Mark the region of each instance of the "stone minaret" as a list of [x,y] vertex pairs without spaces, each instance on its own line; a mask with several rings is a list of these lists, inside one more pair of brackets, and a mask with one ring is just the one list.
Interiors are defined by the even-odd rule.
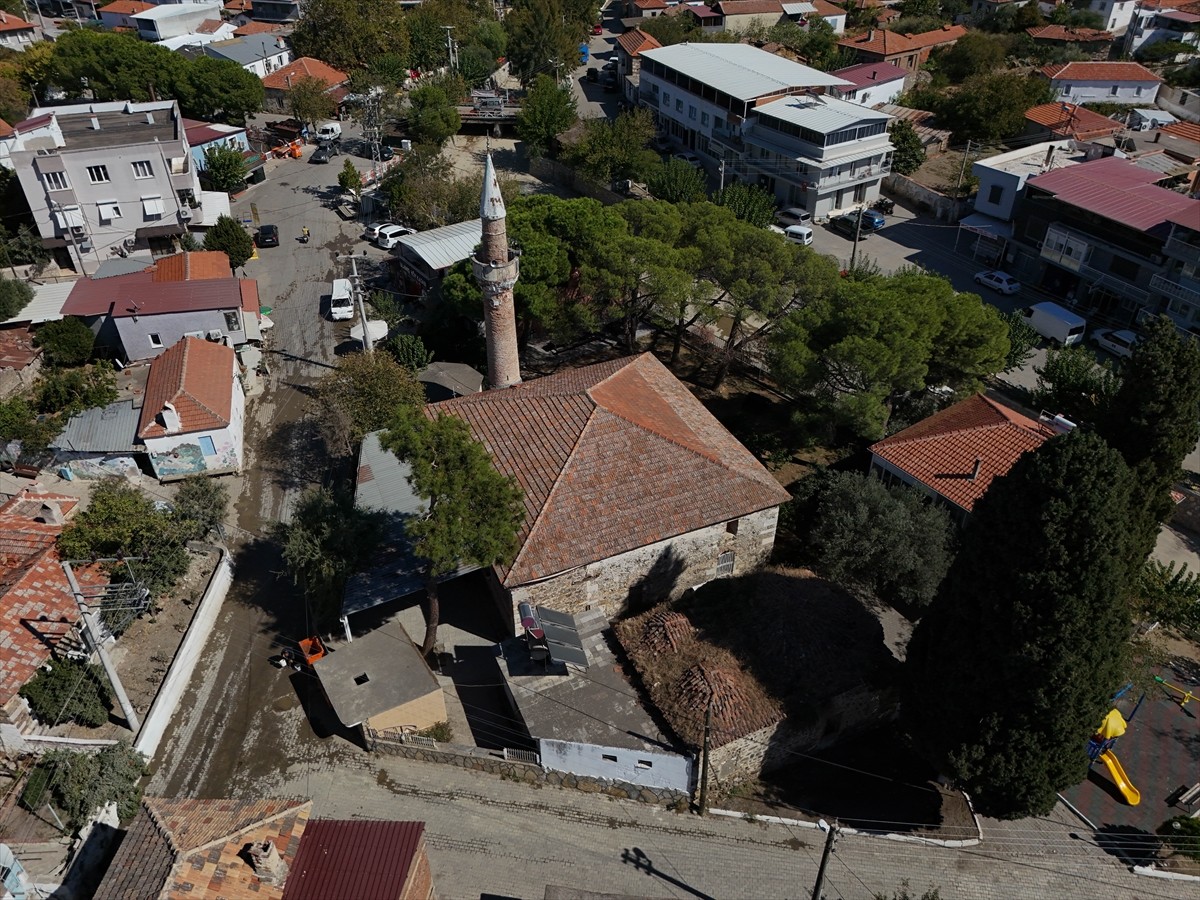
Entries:
[[487,158],[481,197],[482,242],[473,261],[474,275],[483,292],[485,333],[487,346],[489,389],[502,389],[521,382],[520,376],[513,289],[519,275],[519,259],[509,248],[506,233],[506,211],[490,154]]

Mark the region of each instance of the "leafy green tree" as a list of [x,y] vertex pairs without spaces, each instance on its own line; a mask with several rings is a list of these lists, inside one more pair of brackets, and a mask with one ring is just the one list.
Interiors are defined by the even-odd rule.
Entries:
[[818,572],[834,581],[865,590],[915,619],[929,606],[953,558],[953,526],[944,508],[929,504],[924,496],[905,486],[890,487],[868,473],[826,471],[801,480],[793,492],[791,518],[799,525],[803,556]]
[[[58,538],[59,555],[68,560],[86,560],[95,557],[141,557],[140,561],[131,564],[135,574],[148,589],[153,599],[166,594],[187,571],[189,563],[180,532],[170,512],[157,509],[150,498],[124,480],[113,478],[96,483],[88,507],[75,515]],[[125,569],[119,566],[113,573],[120,575]]]
[[[49,261],[50,255],[43,245],[39,236],[26,225],[20,225],[14,236],[0,224],[0,245],[2,245],[3,265],[10,267],[17,265],[40,265]],[[0,297],[5,289],[0,286]]]
[[528,155],[533,158],[544,156],[553,145],[557,136],[572,126],[577,119],[577,105],[573,94],[568,88],[556,84],[552,77],[545,75],[537,75],[521,104],[516,124],[517,134],[525,144]]
[[978,390],[984,378],[1002,369],[1009,351],[1006,328],[994,308],[984,304],[976,294],[958,294],[944,278],[911,271],[888,276],[844,281],[821,301],[808,303],[787,318],[772,341],[771,370],[782,385],[798,392],[812,392],[829,406],[837,422],[872,441],[883,437],[893,408],[903,398],[931,386],[947,385],[964,394]]
[[1046,21],[1037,3],[1029,3],[1021,6],[1013,15],[1013,30],[1022,31],[1029,28],[1045,25]]
[[1007,39],[1002,36],[975,31],[971,31],[959,38],[953,45],[935,56],[937,68],[949,78],[952,83],[958,84],[975,75],[985,75],[1000,69],[1004,64],[1007,51]]
[[490,77],[498,68],[496,58],[487,48],[479,45],[468,45],[460,50],[458,57],[458,70],[460,74],[470,87],[478,87],[487,83]]
[[20,441],[24,452],[36,452],[45,449],[49,443],[61,431],[61,424],[53,417],[41,417],[25,397],[15,396],[0,402],[0,442]]
[[1080,7],[1068,3],[1064,3],[1055,7],[1049,17],[1050,23],[1080,28],[1104,29],[1104,19],[1099,13],[1085,7]]
[[229,500],[228,490],[223,483],[205,475],[193,475],[182,481],[172,502],[172,517],[177,527],[176,534],[181,541],[202,540],[214,531],[225,519],[228,510]]
[[922,166],[926,158],[924,145],[912,124],[904,119],[896,119],[889,128],[890,139],[895,148],[892,157],[892,171],[901,175],[910,175]]
[[975,508],[958,553],[928,613],[917,626],[908,647],[901,717],[914,743],[937,768],[970,793],[979,811],[1002,819],[1045,814],[1057,803],[1057,792],[1085,778],[1088,762],[1083,748],[1108,708],[1110,694],[1121,684],[1130,627],[1127,511],[1132,477],[1121,456],[1094,433],[1079,429],[1048,441],[1036,452],[1025,454],[1007,474],[994,480]]
[[352,160],[348,158],[344,160],[343,166],[337,177],[338,183],[343,191],[352,195],[356,200],[360,198],[363,188],[363,180],[361,175]]
[[1004,72],[971,76],[963,84],[937,111],[945,126],[952,128],[954,141],[979,140],[993,142],[1021,134],[1025,126],[1024,111],[1053,99],[1048,80],[1013,73]]
[[21,696],[28,700],[33,713],[45,726],[71,721],[87,727],[98,727],[107,724],[112,697],[103,669],[97,665],[56,658],[52,661],[50,671],[41,670],[20,689]]
[[62,814],[69,831],[74,831],[82,827],[94,813],[107,803],[116,802],[120,821],[127,822],[136,815],[141,796],[140,781],[145,772],[145,758],[123,741],[93,753],[85,751],[53,750],[42,755],[29,779],[29,787],[22,794],[21,803],[28,809],[36,810],[49,800]]
[[4,321],[20,313],[32,300],[34,296],[33,289],[25,282],[0,276],[0,321]]
[[18,79],[0,75],[0,118],[10,122],[19,122],[25,118],[30,106],[30,93]]
[[160,96],[177,96],[177,89],[189,64],[185,58],[161,46],[140,41],[136,35],[117,32],[104,32],[82,29],[65,33],[55,41],[52,59],[45,77],[72,98],[88,95],[98,102],[121,100],[144,101],[151,99],[152,92]]
[[[384,182],[384,188],[389,197],[393,214],[419,228],[434,228],[478,217],[480,186],[478,175],[456,176],[450,161],[439,154],[436,148],[419,144],[406,158],[402,167],[392,170],[395,174]],[[501,177],[501,189],[505,196],[513,196],[510,180]]]
[[282,547],[282,557],[295,585],[303,591],[310,613],[322,623],[332,622],[340,609],[346,579],[355,570],[370,560],[380,542],[386,516],[378,512],[365,510],[355,506],[353,493],[348,489],[314,488],[303,491],[296,499],[290,521],[275,524],[272,534]]
[[201,56],[191,61],[182,71],[180,79],[174,86],[175,95],[186,114],[207,121],[223,121],[235,124],[243,124],[247,116],[262,109],[264,90],[262,81],[235,61],[206,56]]
[[620,112],[615,119],[600,117],[585,120],[578,139],[563,149],[563,160],[578,168],[600,184],[607,186],[614,180],[629,179],[642,182],[661,165],[658,155],[646,146],[654,136],[655,128],[652,113],[645,108]]
[[58,321],[45,323],[34,334],[35,345],[42,349],[44,360],[51,366],[69,367],[82,365],[91,358],[95,336],[89,327],[79,318],[68,316]]
[[1177,568],[1174,560],[1166,565],[1152,559],[1147,559],[1140,569],[1133,593],[1135,606],[1142,619],[1147,622],[1158,622],[1166,627],[1186,633],[1200,630],[1200,576],[1189,570],[1186,564]]
[[229,259],[231,271],[241,267],[254,254],[253,238],[239,222],[230,216],[221,215],[205,235],[203,244],[204,250],[225,252]]
[[318,122],[332,116],[336,110],[336,102],[328,92],[325,82],[317,78],[309,76],[303,76],[294,80],[286,93],[287,104],[290,114],[303,124],[313,127]]
[[418,374],[433,361],[433,354],[427,350],[420,336],[406,333],[397,333],[388,339],[384,347],[400,365],[414,374]]
[[706,179],[702,171],[681,160],[672,158],[668,160],[647,179],[647,186],[651,194],[657,199],[672,203],[689,203],[706,199]]
[[233,146],[222,144],[206,148],[203,152],[204,164],[201,173],[213,190],[233,193],[244,188],[248,172],[246,162],[240,150]]
[[399,363],[391,353],[354,353],[343,358],[336,369],[321,379],[317,385],[317,401],[321,416],[321,429],[329,452],[337,457],[354,453],[366,434],[384,428],[403,408],[419,408],[424,402],[424,392],[413,371]]
[[904,0],[899,5],[900,18],[925,18],[936,19],[940,17],[940,0]]
[[377,3],[370,0],[308,0],[291,36],[291,43],[297,56],[308,56],[319,59],[342,71],[351,71],[369,67],[373,62],[386,54],[394,55],[403,61],[403,67],[407,68],[409,52],[409,34],[403,9],[399,4]]
[[508,37],[509,58],[512,72],[526,85],[531,85],[539,74],[549,74],[564,70],[569,72],[574,68],[578,58],[579,33],[576,26],[567,21],[562,0],[516,0],[503,21]]
[[1156,828],[1156,833],[1162,837],[1165,843],[1171,847],[1177,852],[1195,861],[1200,862],[1200,819],[1187,815],[1180,815],[1169,819]]
[[1143,326],[1143,337],[1121,369],[1121,378],[1107,410],[1100,415],[1100,433],[1123,457],[1135,474],[1132,551],[1135,565],[1140,564],[1153,549],[1161,525],[1172,512],[1171,488],[1182,476],[1182,462],[1200,440],[1200,350],[1192,336],[1182,336],[1165,315]]
[[739,220],[760,227],[766,227],[771,223],[775,210],[775,196],[757,185],[735,182],[714,194],[713,203],[729,208]]
[[440,149],[461,128],[461,119],[451,99],[440,85],[432,84],[425,84],[409,93],[409,130],[418,141]]
[[1010,348],[1005,363],[1004,371],[1010,371],[1018,368],[1025,364],[1033,355],[1033,351],[1041,341],[1041,335],[1028,323],[1019,310],[1014,310],[1007,313],[1002,313],[1001,318],[1007,326]]
[[1034,369],[1038,379],[1033,395],[1035,405],[1078,422],[1095,423],[1111,401],[1118,387],[1119,379],[1108,362],[1097,363],[1094,354],[1083,345],[1072,345],[1061,349],[1052,348],[1048,350],[1045,365]]
[[427,626],[421,652],[428,655],[435,646],[440,615],[437,582],[463,565],[489,566],[511,561],[517,549],[517,534],[525,515],[522,493],[515,480],[496,471],[484,446],[473,438],[465,422],[447,413],[428,417],[417,409],[402,410],[382,439],[382,444],[411,466],[410,484],[426,504],[425,514],[408,519],[405,527],[415,552],[426,564]]
[[702,42],[704,38],[698,25],[697,20],[690,16],[659,16],[654,18],[644,19],[638,24],[640,29],[656,38],[664,47],[687,42]]
[[51,368],[44,371],[34,385],[34,398],[37,411],[44,414],[62,413],[69,416],[94,407],[105,406],[114,402],[117,398],[115,374],[110,363],[102,360],[90,366],[69,369]]

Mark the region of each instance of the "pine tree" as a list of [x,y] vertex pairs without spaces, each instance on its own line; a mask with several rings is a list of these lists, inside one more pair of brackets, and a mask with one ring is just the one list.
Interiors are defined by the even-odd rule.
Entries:
[[1121,369],[1121,382],[1099,427],[1107,442],[1120,452],[1135,475],[1132,510],[1134,529],[1130,550],[1134,565],[1141,565],[1154,547],[1160,527],[1172,510],[1171,489],[1182,473],[1182,462],[1200,439],[1200,350],[1193,338],[1181,336],[1169,319],[1161,317],[1144,328],[1144,337]]
[[1119,686],[1129,628],[1127,507],[1130,501],[1131,475],[1120,455],[1094,434],[1081,430],[1050,440],[1037,452],[1024,456],[1007,475],[994,481],[964,534],[962,547],[927,615],[919,622],[908,648],[902,714],[912,740],[935,766],[972,794],[978,808],[990,816],[1015,817],[1048,812],[1056,801],[1056,792],[1083,779],[1087,769],[1086,740],[1100,722],[1110,695]]

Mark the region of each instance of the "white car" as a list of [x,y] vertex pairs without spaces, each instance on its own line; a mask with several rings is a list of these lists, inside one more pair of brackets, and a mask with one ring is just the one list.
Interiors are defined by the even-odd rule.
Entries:
[[784,227],[795,225],[811,226],[812,222],[812,218],[811,213],[798,207],[784,208],[775,214],[775,222]]
[[1009,295],[1015,294],[1020,291],[1021,287],[1020,283],[1010,275],[1002,271],[996,270],[988,270],[977,273],[974,277],[975,284],[989,287],[1002,294]]
[[1100,348],[1120,358],[1127,358],[1131,356],[1136,345],[1140,339],[1139,335],[1132,331],[1125,330],[1099,329],[1092,334],[1090,339]]
[[689,151],[680,151],[673,154],[673,158],[684,162],[698,169],[702,169],[703,165],[702,161],[696,154]]
[[378,238],[379,232],[383,229],[394,225],[394,223],[388,222],[375,222],[366,226],[364,230],[364,238],[369,241],[373,242]]
[[417,233],[416,229],[408,227],[392,224],[380,229],[375,240],[376,245],[382,249],[389,250],[396,246],[402,237]]

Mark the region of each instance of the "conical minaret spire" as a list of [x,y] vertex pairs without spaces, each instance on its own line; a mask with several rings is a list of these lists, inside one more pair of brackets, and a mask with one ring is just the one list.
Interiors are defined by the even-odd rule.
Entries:
[[506,209],[490,153],[486,160],[480,206],[482,225],[482,241],[473,261],[474,275],[483,293],[485,334],[487,346],[489,389],[505,388],[521,382],[516,329],[513,289],[519,276],[519,260],[509,248],[506,233]]

